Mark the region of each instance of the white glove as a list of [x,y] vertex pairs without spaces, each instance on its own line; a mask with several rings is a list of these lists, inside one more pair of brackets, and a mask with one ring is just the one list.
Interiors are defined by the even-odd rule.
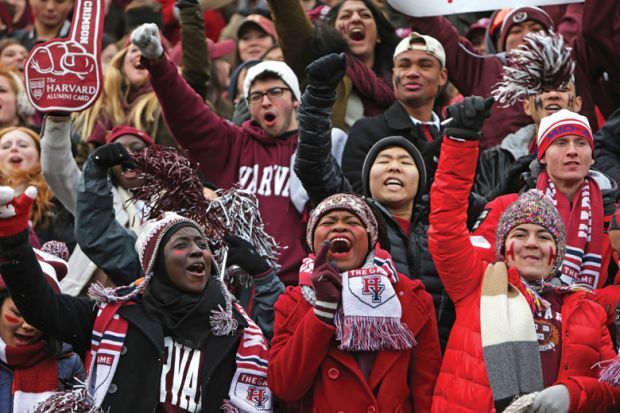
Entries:
[[163,54],[163,49],[158,28],[156,24],[152,23],[145,23],[135,29],[131,35],[131,43],[137,46],[141,53],[146,59],[153,60],[159,59]]
[[543,390],[537,395],[531,408],[530,412],[535,413],[566,413],[569,411],[570,403],[570,397],[568,389],[565,385],[553,385]]

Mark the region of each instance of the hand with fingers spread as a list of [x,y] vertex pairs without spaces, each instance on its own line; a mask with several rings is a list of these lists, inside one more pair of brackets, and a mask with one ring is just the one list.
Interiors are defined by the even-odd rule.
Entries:
[[314,307],[314,311],[317,317],[327,324],[333,324],[334,315],[341,300],[342,290],[342,283],[340,274],[337,270],[327,259],[331,242],[326,240],[323,244],[314,261],[314,269],[311,276],[311,280],[314,288],[316,299]]
[[136,165],[125,147],[121,143],[118,142],[109,144],[98,147],[92,154],[94,163],[104,168],[112,168],[113,166],[120,165],[124,168],[129,169],[133,169]]
[[133,31],[131,35],[131,41],[140,51],[145,58],[151,60],[156,60],[163,56],[163,48],[158,27],[155,23],[144,23]]
[[240,237],[232,235],[228,235],[224,237],[224,241],[229,245],[227,260],[227,265],[237,265],[253,277],[260,277],[268,274],[272,270],[268,263],[258,252],[252,244]]
[[491,115],[491,108],[494,102],[494,98],[490,97],[486,99],[478,96],[469,96],[462,101],[452,105],[447,110],[447,117],[453,119],[445,131],[445,135],[450,137],[467,140],[480,140],[481,136],[480,132],[486,119]]

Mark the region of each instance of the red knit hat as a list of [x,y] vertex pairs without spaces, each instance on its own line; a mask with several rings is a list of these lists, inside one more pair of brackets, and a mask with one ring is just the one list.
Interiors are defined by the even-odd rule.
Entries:
[[502,23],[498,45],[498,51],[505,51],[505,44],[508,33],[513,26],[520,24],[526,21],[535,21],[541,24],[544,28],[547,31],[554,28],[553,22],[549,15],[543,10],[537,7],[531,6],[526,7],[519,7],[514,9],[507,14]]
[[149,135],[142,131],[133,127],[124,125],[116,125],[110,132],[106,139],[106,144],[112,143],[119,138],[124,135],[130,135],[135,136],[142,140],[147,146],[152,146],[155,144],[153,140]]
[[537,138],[537,159],[540,160],[549,146],[555,141],[563,136],[572,135],[576,135],[585,138],[588,142],[594,155],[594,143],[591,129],[587,118],[583,116],[566,109],[563,109],[542,119],[539,126]]

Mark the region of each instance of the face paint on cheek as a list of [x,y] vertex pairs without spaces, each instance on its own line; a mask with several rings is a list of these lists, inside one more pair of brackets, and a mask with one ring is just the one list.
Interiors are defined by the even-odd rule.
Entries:
[[19,319],[14,317],[7,314],[5,314],[5,320],[10,323],[13,324],[19,324],[20,322],[20,320]]
[[397,74],[394,81],[396,86],[400,86],[401,84],[401,78],[400,74]]
[[571,95],[568,96],[568,101],[567,105],[569,109],[573,109],[574,105],[575,97]]
[[555,259],[556,255],[554,250],[552,246],[549,246],[549,256],[548,260],[547,265],[552,265]]
[[506,251],[506,256],[511,258],[510,259],[513,261],[515,260],[514,251],[514,241],[511,241]]
[[184,255],[184,251],[182,250],[173,250],[171,254],[174,257],[179,257],[183,255]]
[[534,104],[537,111],[538,109],[538,111],[543,109],[543,101],[540,97],[536,97],[534,100]]

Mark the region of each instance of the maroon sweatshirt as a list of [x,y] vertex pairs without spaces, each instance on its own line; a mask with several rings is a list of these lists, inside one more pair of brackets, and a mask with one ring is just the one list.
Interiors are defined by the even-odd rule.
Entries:
[[297,147],[297,133],[281,139],[268,136],[256,123],[247,120],[240,128],[215,114],[178,73],[177,67],[165,56],[157,64],[142,60],[151,74],[151,83],[161,105],[163,114],[170,131],[179,143],[199,165],[199,170],[211,181],[222,188],[229,188],[238,183],[257,196],[266,231],[273,236],[282,248],[279,263],[283,266],[278,274],[283,283],[296,286],[300,262],[306,255],[303,242],[305,235],[305,224],[290,200],[289,187],[291,157]]
[[[590,0],[583,6],[582,30],[575,36],[575,24],[570,24],[571,19],[560,18],[558,30],[567,30],[566,37],[573,38],[573,54],[576,59],[576,78],[579,94],[584,98],[581,113],[587,116],[594,130],[598,129],[594,108],[595,103],[608,116],[612,112],[606,108],[617,107],[620,102],[620,96],[615,92],[620,85],[614,78],[619,76],[620,68],[617,56],[620,49],[620,24],[619,17],[620,1]],[[475,53],[469,40],[461,36],[450,22],[443,16],[420,18],[410,18],[414,30],[435,37],[443,46],[446,53],[446,66],[448,70],[449,79],[464,96],[475,95],[486,97],[490,96],[493,87],[501,78],[503,71],[503,61],[496,55],[480,55]],[[524,126],[531,123],[531,118],[525,114],[521,103],[517,102],[514,106],[502,108],[496,103],[491,116],[484,124],[481,147],[486,148],[499,144],[504,137]],[[602,84],[600,78],[605,70],[610,76],[610,80]],[[575,14],[577,10],[573,7],[566,9],[566,13]]]

